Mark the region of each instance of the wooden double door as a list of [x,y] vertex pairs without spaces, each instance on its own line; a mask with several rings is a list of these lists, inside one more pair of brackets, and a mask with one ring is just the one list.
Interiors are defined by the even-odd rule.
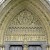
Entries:
[[[10,45],[10,50],[24,50],[24,47],[22,46],[16,45],[12,45],[11,47]],[[28,45],[28,50],[42,50],[41,46],[33,45],[29,46]]]

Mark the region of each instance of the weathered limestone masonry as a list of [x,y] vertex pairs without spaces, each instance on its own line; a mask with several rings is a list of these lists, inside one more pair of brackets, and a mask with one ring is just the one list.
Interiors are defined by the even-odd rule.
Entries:
[[42,48],[46,48],[46,50],[50,50],[50,12],[48,8],[50,8],[50,5],[46,2],[48,1],[42,0],[43,1],[39,0],[5,0],[0,6],[0,50],[5,50],[5,46],[7,42],[22,42],[24,45],[24,50],[28,50],[28,48],[27,44],[30,42],[45,42],[46,44],[47,45],[42,47]]

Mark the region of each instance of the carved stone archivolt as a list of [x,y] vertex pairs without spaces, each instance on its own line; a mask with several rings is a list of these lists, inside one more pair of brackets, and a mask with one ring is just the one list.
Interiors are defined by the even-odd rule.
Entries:
[[[20,0],[20,2],[18,3],[18,0],[12,0],[15,1],[14,3],[16,2],[16,4],[13,4],[13,2],[11,1],[11,2],[9,2],[10,4],[9,4],[5,6],[6,7],[2,6],[3,7],[5,8],[3,9],[4,11],[2,11],[0,17],[1,20],[0,20],[0,30],[1,30],[1,27],[4,31],[1,31],[1,34],[2,34],[2,32],[3,32],[4,35],[3,35],[3,37],[2,36],[0,36],[0,39],[2,39],[0,40],[0,44],[4,43],[4,41],[24,41],[24,44],[27,43],[27,41],[46,41],[47,42],[47,40],[50,40],[46,38],[49,38],[49,37],[47,37],[49,34],[47,35],[46,30],[47,30],[47,28],[46,29],[44,28],[45,25],[47,27],[47,26],[49,27],[48,24],[50,25],[49,23],[50,23],[50,22],[48,18],[49,18],[49,16],[48,13],[47,13],[48,11],[46,11],[47,9],[45,9],[45,7],[43,7],[43,4],[41,2],[38,2],[36,3],[36,1],[33,1],[33,0],[27,0],[27,1],[26,0],[22,1]],[[17,11],[20,11],[19,8],[21,7],[19,5],[21,5],[22,8],[24,7],[27,9],[28,8],[30,11],[27,10],[21,11],[19,14]],[[12,17],[14,14],[18,13],[15,17]],[[27,50],[27,46],[24,48],[24,50]],[[3,47],[1,47],[1,50],[4,50],[4,48]],[[26,3],[26,5],[22,5],[21,2],[24,4]],[[34,14],[32,14],[32,12],[34,13],[35,12],[36,14],[34,15]],[[9,21],[10,18],[12,17],[12,19]],[[43,23],[41,22],[41,19],[42,19]],[[18,7],[15,9],[15,7]],[[38,15],[38,16],[35,16],[35,15]],[[32,12],[30,12],[32,10]],[[46,19],[45,21],[44,19]],[[7,21],[6,23],[5,21]],[[46,24],[48,22],[48,24]],[[26,1],[26,2],[23,1]],[[3,4],[4,5],[5,3]],[[16,9],[18,9],[16,10]],[[34,10],[36,10],[34,11]],[[13,15],[12,14],[13,13]],[[40,18],[39,17],[40,16]],[[2,18],[4,18],[2,19]],[[45,18],[43,19],[43,18]],[[7,24],[7,23],[9,23]],[[45,24],[43,25],[43,24]],[[5,29],[5,28],[7,28]],[[7,1],[6,1],[7,2]],[[12,4],[11,4],[12,3]],[[28,4],[28,5],[27,4]],[[39,5],[38,5],[39,4]],[[27,6],[26,5],[27,5]],[[29,5],[29,6],[28,6]],[[28,7],[27,6],[28,6]],[[44,8],[44,9],[43,8]],[[45,10],[44,9],[45,9]],[[5,10],[6,10],[6,11]],[[14,13],[15,12],[15,13]],[[42,18],[41,17],[42,17]],[[41,18],[41,19],[40,18]],[[9,22],[8,21],[9,21]],[[6,25],[5,25],[6,24]],[[2,26],[3,25],[3,26]],[[5,31],[5,32],[4,32]],[[49,33],[49,32],[48,32]]]

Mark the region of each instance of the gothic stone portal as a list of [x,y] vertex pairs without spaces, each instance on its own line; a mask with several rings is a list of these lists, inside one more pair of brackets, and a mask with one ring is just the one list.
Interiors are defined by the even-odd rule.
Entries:
[[[31,13],[31,12],[27,10],[25,10],[21,11],[18,15],[17,13],[17,16],[12,18],[8,23],[6,28],[5,32],[4,36],[5,34],[4,41],[9,41],[6,46],[5,50],[45,50],[45,46],[44,48],[42,47],[43,43],[39,42],[38,42],[37,43],[33,41],[37,41],[46,41],[47,39],[45,30],[43,25],[42,22],[39,17],[33,15],[33,13]],[[13,41],[17,41],[13,43],[12,44]],[[29,41],[30,41],[30,42],[29,43]],[[31,43],[31,41],[32,41],[32,42]],[[10,44],[10,42],[11,42],[11,43]],[[17,44],[17,42],[18,42],[18,43]]]

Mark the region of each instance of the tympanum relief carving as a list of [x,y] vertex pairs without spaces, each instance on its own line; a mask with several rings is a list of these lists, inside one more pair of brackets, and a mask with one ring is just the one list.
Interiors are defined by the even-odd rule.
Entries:
[[12,19],[11,20],[9,24],[8,23],[8,28],[6,30],[6,34],[9,33],[15,33],[20,32],[18,33],[25,32],[34,32],[36,31],[41,32],[39,31],[43,32],[42,31],[44,32],[42,24],[40,21],[41,20],[37,18],[39,17],[34,17],[34,15],[30,12],[26,10],[23,10],[25,11],[20,12],[17,16]]
[[[42,34],[42,37],[45,37],[43,39],[47,40],[45,38],[46,38],[46,35],[45,35],[46,33],[45,33],[45,29],[43,27],[39,17],[39,18],[35,16],[30,11],[26,10],[20,12],[17,16],[11,19],[10,22],[8,24],[7,28],[6,28],[5,35],[8,35],[5,38],[6,38],[10,40],[10,39],[14,39],[13,37],[15,36],[16,38],[15,38],[17,40],[17,38],[19,38],[18,41],[23,41],[24,39],[28,41],[30,41],[32,39],[32,41],[35,40],[39,39],[40,40],[39,37],[41,37]],[[9,39],[9,37],[12,37]],[[11,36],[9,36],[10,34]],[[38,38],[36,39],[36,37]],[[33,39],[34,37],[35,39]],[[36,35],[34,36],[34,35]],[[26,35],[26,36],[25,35]],[[38,36],[38,37],[37,36]],[[20,39],[20,40],[19,40]]]

